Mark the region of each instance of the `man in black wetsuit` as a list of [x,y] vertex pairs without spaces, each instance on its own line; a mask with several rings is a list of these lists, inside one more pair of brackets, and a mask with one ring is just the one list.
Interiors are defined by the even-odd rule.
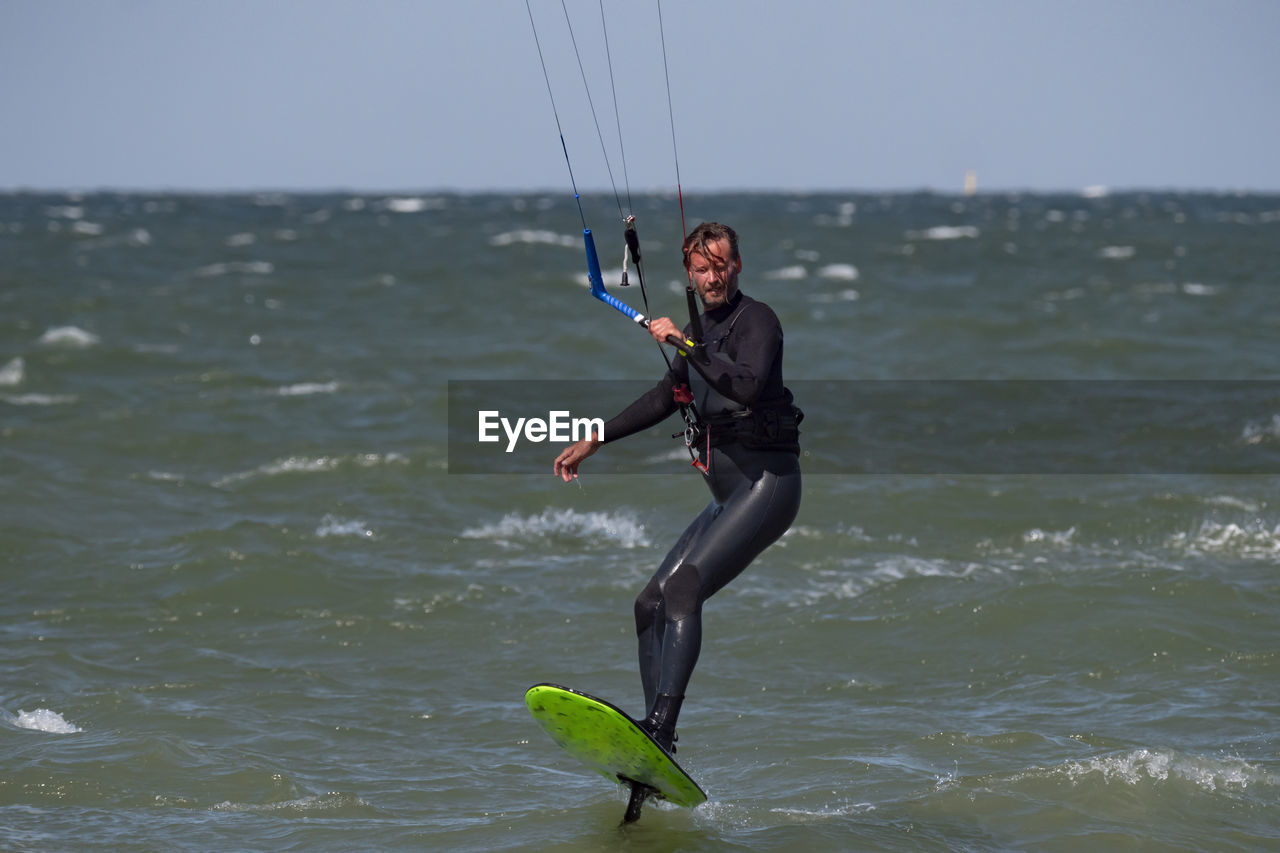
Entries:
[[[597,435],[569,446],[555,459],[554,472],[568,483],[576,476],[579,464],[603,445],[656,425],[678,409],[676,390],[692,388],[702,428],[693,445],[712,499],[681,536],[635,601],[640,670],[647,716],[640,724],[672,753],[677,717],[701,646],[701,606],[789,528],[798,511],[801,494],[797,424],[801,416],[782,380],[783,338],[779,320],[770,307],[738,291],[738,280],[742,265],[734,230],[718,223],[703,223],[693,230],[683,244],[684,263],[705,310],[701,318],[702,338],[689,356],[678,356],[661,382],[604,425],[603,442]],[[660,344],[673,335],[688,340],[690,329],[681,334],[669,317],[652,321],[648,330]]]

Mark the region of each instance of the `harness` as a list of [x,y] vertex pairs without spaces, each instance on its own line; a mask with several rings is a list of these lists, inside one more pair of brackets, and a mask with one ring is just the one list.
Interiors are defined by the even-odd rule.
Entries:
[[[736,443],[750,449],[798,449],[799,425],[805,414],[788,400],[785,407],[745,407],[741,410],[704,417],[697,409],[692,391],[688,385],[681,383],[673,388],[673,396],[680,409],[686,428],[681,432],[673,433],[672,438],[683,437],[691,458],[691,464],[705,474],[710,472],[711,448]],[[724,331],[712,345],[717,352],[730,337],[738,320],[752,303],[745,303],[736,310]],[[691,329],[694,333],[695,349],[706,349],[700,321],[690,288]],[[701,459],[695,449],[700,445],[703,452]]]

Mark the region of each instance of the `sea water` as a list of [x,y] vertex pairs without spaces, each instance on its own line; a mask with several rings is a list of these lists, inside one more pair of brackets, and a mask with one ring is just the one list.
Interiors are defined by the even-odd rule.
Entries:
[[[489,381],[526,389],[550,411],[578,379],[619,387],[595,403],[605,418],[665,369],[651,341],[587,292],[578,211],[565,195],[15,194],[0,196],[0,841],[5,850],[740,850],[1276,850],[1280,809],[1280,510],[1277,506],[1280,196],[1093,192],[1085,195],[780,194],[685,198],[690,218],[727,221],[741,233],[744,291],[772,305],[785,327],[786,375],[805,411],[805,502],[791,532],[705,607],[705,642],[680,723],[679,759],[711,797],[694,811],[653,804],[638,824],[619,828],[626,792],[577,766],[527,716],[521,694],[536,681],[562,682],[641,713],[631,601],[706,495],[670,422],[598,453],[571,486],[550,476],[556,444],[526,445],[538,468],[466,473],[479,448],[450,424],[451,398]],[[652,315],[685,318],[677,200],[653,195],[636,205]],[[636,286],[619,289],[623,243],[607,198],[584,199],[611,291],[641,308]],[[1132,402],[1117,443],[1082,429],[1109,414],[1112,388]],[[1080,393],[1059,409],[1020,408],[1026,388]],[[925,403],[899,393],[902,382],[920,382]],[[947,418],[968,404],[961,430]]]

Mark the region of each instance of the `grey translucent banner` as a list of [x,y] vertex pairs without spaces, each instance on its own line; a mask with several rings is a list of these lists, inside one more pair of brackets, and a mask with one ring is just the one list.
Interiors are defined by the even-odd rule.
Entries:
[[[1280,380],[1205,380],[1044,381],[818,380],[787,382],[805,415],[801,428],[804,474],[1280,474]],[[654,385],[635,381],[508,381],[469,380],[449,382],[449,471],[454,474],[550,473],[555,456],[592,423],[596,428]],[[668,473],[687,459],[682,440],[670,437],[684,428],[677,414],[658,426],[600,450],[583,468],[602,473]]]

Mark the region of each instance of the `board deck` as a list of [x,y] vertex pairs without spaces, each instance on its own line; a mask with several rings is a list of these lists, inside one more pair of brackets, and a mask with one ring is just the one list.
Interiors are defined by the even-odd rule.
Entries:
[[706,795],[697,784],[661,746],[631,718],[612,704],[584,693],[557,685],[544,683],[532,686],[525,694],[526,705],[534,718],[563,749],[613,782],[638,783],[652,789],[655,795],[679,806],[694,807],[706,801]]

